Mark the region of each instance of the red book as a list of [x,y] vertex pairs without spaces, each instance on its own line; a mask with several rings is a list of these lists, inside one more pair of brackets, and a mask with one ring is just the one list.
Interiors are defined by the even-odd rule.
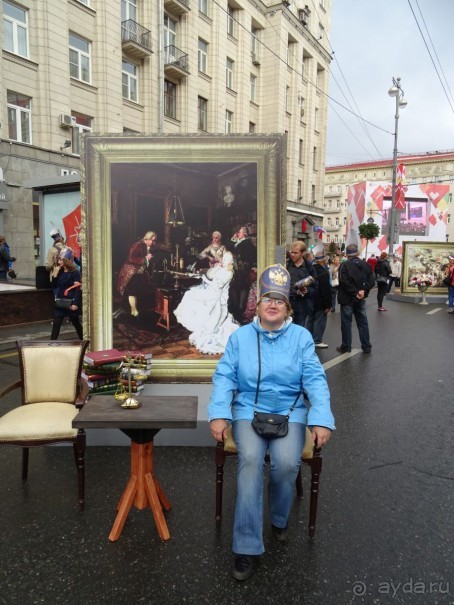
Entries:
[[105,364],[109,363],[118,362],[122,361],[126,353],[125,351],[120,351],[116,349],[109,349],[111,350],[93,351],[85,354],[84,358],[84,362],[89,364],[94,367]]
[[152,358],[152,353],[148,352],[132,350],[128,350],[123,353],[131,357],[146,360],[148,360]]

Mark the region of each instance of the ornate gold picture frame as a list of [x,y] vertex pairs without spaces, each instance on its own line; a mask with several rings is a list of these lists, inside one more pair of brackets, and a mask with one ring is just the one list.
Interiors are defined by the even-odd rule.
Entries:
[[429,287],[427,291],[430,294],[442,294],[447,293],[448,288],[442,283],[445,276],[449,262],[448,256],[454,256],[454,243],[417,241],[404,241],[403,246],[402,281],[401,286],[402,293],[418,293],[418,288],[409,283],[412,276],[420,273],[431,274],[434,278],[434,285]]
[[[152,378],[160,382],[209,382],[221,354],[205,354],[183,348],[174,336],[175,319],[172,307],[191,286],[200,282],[204,269],[196,268],[201,252],[215,231],[220,231],[226,248],[234,246],[238,229],[243,227],[256,251],[254,266],[259,273],[275,260],[276,248],[285,241],[286,165],[286,136],[280,135],[89,135],[84,136],[83,166],[81,183],[83,228],[82,236],[84,295],[84,331],[90,339],[90,350],[115,348],[148,349],[153,355]],[[134,300],[122,284],[134,243],[145,247],[148,278],[153,290],[152,299],[144,296],[139,322],[134,323],[135,311],[127,305]],[[155,234],[156,241],[142,241],[151,232]]]

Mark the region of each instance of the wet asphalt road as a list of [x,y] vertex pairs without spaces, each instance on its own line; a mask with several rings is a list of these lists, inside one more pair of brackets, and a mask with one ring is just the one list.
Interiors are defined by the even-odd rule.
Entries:
[[[360,353],[339,357],[334,348],[340,344],[340,312],[330,314],[324,340],[330,348],[318,351],[322,362],[326,363],[337,430],[324,452],[316,540],[310,541],[306,535],[306,502],[292,513],[289,545],[274,545],[265,527],[267,551],[256,574],[243,584],[234,582],[229,575],[234,464],[226,465],[224,519],[221,534],[216,536],[214,524],[214,454],[210,448],[158,448],[157,467],[174,506],[168,521],[173,540],[164,545],[158,540],[147,511],[137,512],[129,519],[118,543],[107,542],[117,498],[123,488],[129,462],[125,448],[95,447],[87,451],[87,508],[82,517],[77,511],[75,475],[60,479],[66,451],[36,452],[32,464],[33,473],[26,492],[21,488],[19,459],[11,448],[0,448],[3,487],[1,494],[3,537],[0,547],[0,603],[27,605],[33,603],[153,603],[167,605],[188,603],[233,604],[290,603],[307,605],[365,603],[454,604],[454,580],[453,359],[454,315],[449,315],[445,304],[420,305],[386,300],[387,313],[378,313],[374,292],[367,304],[373,350],[371,356]],[[0,387],[18,377],[17,359],[12,351],[0,353]],[[13,403],[10,395],[0,405],[0,414]],[[17,581],[26,566],[29,576],[26,583]],[[352,346],[359,348],[356,327]]]

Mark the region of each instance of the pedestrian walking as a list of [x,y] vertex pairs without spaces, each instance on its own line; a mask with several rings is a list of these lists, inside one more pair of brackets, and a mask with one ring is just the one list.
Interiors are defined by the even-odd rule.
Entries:
[[392,271],[387,257],[388,256],[386,252],[382,252],[377,262],[375,269],[375,275],[377,286],[377,297],[378,311],[384,312],[388,310],[383,307],[383,301],[386,294],[388,290],[388,280],[390,275]]
[[315,284],[312,309],[307,318],[306,323],[306,327],[313,336],[316,348],[327,348],[329,345],[323,342],[323,337],[327,321],[327,317],[331,310],[332,300],[330,277],[323,245],[314,250],[314,258],[313,267],[315,280]]
[[370,353],[372,348],[370,340],[365,300],[375,284],[374,274],[369,264],[358,257],[358,246],[353,243],[346,247],[347,261],[341,264],[339,271],[339,284],[338,299],[341,306],[341,323],[342,343],[336,350],[341,353],[350,352],[352,347],[352,318],[355,317],[362,349],[364,353]]

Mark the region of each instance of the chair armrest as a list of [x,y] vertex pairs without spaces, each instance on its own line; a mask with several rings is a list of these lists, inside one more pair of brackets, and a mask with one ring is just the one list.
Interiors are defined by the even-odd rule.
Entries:
[[75,404],[76,408],[82,408],[86,402],[89,394],[89,389],[87,381],[81,377],[78,381],[78,385],[79,389],[77,398]]
[[21,387],[23,383],[22,379],[17,381],[15,382],[10,384],[1,390],[0,391],[0,399],[2,398],[9,393],[16,389]]

